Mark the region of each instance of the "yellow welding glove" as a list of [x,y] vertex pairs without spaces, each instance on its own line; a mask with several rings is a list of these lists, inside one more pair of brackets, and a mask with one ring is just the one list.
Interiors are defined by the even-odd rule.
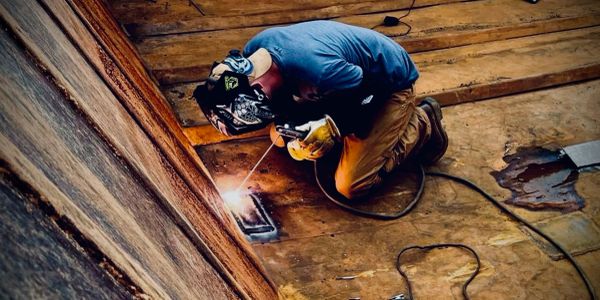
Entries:
[[327,114],[325,117],[316,121],[311,121],[305,124],[295,127],[296,130],[309,132],[303,140],[295,139],[287,143],[287,149],[293,159],[297,160],[314,160],[323,156],[330,150],[332,149],[336,142],[340,140],[341,136],[339,131],[333,120]]

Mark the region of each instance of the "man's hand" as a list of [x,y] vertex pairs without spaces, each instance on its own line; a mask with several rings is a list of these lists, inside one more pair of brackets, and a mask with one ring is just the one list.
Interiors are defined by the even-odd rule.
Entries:
[[276,129],[275,124],[271,124],[270,127],[269,132],[270,138],[272,142],[276,147],[281,148],[285,147],[285,141],[282,135],[276,131]]
[[305,124],[295,127],[296,130],[303,131],[308,131],[307,137],[302,140],[295,139],[287,143],[287,149],[291,156],[296,160],[314,160],[323,156],[335,145],[335,142],[340,140],[341,136],[339,131],[333,120],[326,114],[325,117],[316,121],[311,121]]

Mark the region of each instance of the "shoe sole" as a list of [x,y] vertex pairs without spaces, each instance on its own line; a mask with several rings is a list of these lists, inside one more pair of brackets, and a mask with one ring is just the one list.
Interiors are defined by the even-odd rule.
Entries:
[[437,162],[445,153],[448,147],[448,137],[442,125],[441,121],[443,118],[441,107],[438,102],[434,99],[430,97],[427,97],[421,101],[431,107],[435,116],[434,122],[436,122],[436,126],[439,128],[444,140],[443,149],[437,156],[432,159],[430,164]]

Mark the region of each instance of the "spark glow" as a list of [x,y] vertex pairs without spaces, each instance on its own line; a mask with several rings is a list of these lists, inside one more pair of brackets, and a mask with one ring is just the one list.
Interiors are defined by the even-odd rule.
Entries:
[[253,203],[251,198],[247,194],[243,194],[238,190],[234,190],[226,192],[221,195],[227,206],[231,211],[237,214],[243,214],[249,208],[253,207]]

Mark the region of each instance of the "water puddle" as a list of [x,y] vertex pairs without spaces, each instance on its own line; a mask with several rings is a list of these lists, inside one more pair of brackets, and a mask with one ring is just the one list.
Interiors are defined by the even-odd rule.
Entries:
[[503,170],[491,172],[499,185],[510,190],[512,194],[511,198],[507,199],[506,203],[535,210],[542,209],[557,209],[565,212],[577,210],[585,206],[584,199],[576,193],[575,186],[579,174],[575,166],[568,157],[561,155],[559,151],[553,151],[542,148],[520,148],[515,154],[504,156],[504,160],[508,165]]

